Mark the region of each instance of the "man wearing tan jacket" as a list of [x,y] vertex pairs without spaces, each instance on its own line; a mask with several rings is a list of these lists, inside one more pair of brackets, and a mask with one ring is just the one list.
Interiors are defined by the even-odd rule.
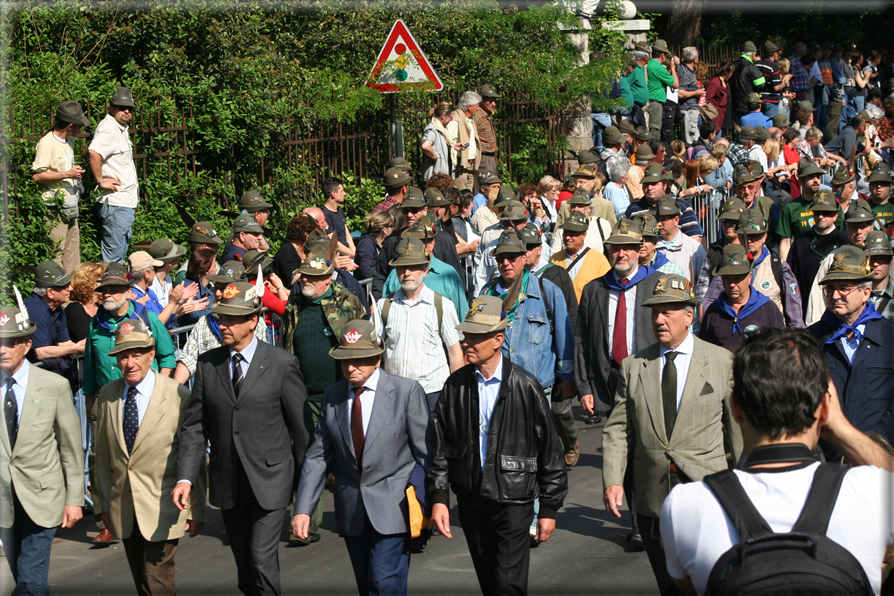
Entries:
[[461,190],[470,190],[477,192],[477,178],[481,160],[481,145],[476,126],[472,118],[480,109],[481,95],[471,91],[466,91],[460,98],[453,119],[458,123],[458,143],[464,147],[459,151],[458,160],[455,171],[455,186]]
[[[181,512],[172,501],[171,492],[177,481],[180,418],[191,394],[185,386],[152,371],[151,365],[155,357],[155,340],[141,319],[130,319],[118,328],[113,349],[108,353],[115,357],[124,378],[109,382],[101,389],[92,412],[95,432],[95,511],[102,514],[103,521],[115,536],[121,536],[138,594],[174,594],[175,554],[179,540],[187,527],[191,537],[197,535],[204,525],[205,493],[204,486],[191,492],[190,507]],[[205,478],[204,470],[199,475],[200,480]]]

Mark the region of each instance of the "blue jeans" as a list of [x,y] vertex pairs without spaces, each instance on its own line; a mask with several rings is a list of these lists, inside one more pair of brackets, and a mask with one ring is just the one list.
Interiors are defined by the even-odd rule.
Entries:
[[363,532],[357,536],[343,536],[350,557],[360,596],[377,595],[406,594],[410,561],[410,534],[383,535],[377,532],[366,517]]
[[123,263],[127,255],[135,216],[135,209],[131,208],[114,206],[105,201],[100,206],[98,211],[101,228],[101,246],[102,260],[107,263],[116,262]]
[[778,113],[779,109],[779,104],[766,102],[762,104],[762,113],[768,118],[772,118]]
[[51,546],[57,528],[45,528],[37,525],[28,517],[15,495],[13,495],[14,509],[14,520],[12,528],[0,528],[0,538],[16,585],[11,594],[13,596],[27,595],[47,596],[51,595],[48,579]]

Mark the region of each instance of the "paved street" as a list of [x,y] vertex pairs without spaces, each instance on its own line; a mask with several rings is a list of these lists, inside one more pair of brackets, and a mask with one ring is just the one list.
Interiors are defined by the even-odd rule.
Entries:
[[[572,596],[580,594],[633,595],[658,593],[645,552],[626,552],[626,526],[630,518],[616,520],[604,511],[601,500],[601,426],[586,426],[577,407],[582,453],[579,464],[569,472],[570,491],[557,522],[557,529],[550,541],[531,552],[530,593]],[[58,532],[53,545],[50,574],[53,595],[133,594],[134,590],[122,545],[118,542],[107,548],[93,548],[89,541],[97,532],[91,520],[83,520],[73,529]],[[283,594],[356,594],[356,588],[347,552],[342,541],[335,533],[332,494],[325,490],[325,512],[321,542],[306,547],[292,548],[287,546],[288,533],[284,524],[280,554]],[[223,526],[219,510],[211,509],[204,533],[195,539],[182,538],[177,555],[177,585],[179,594],[239,595],[236,587],[236,570],[229,547],[222,544]],[[440,536],[433,538],[424,554],[412,556],[409,584],[411,594],[455,596],[480,593],[463,534],[454,511],[452,541]],[[4,561],[0,567],[0,593],[7,594],[13,589],[8,568]]]

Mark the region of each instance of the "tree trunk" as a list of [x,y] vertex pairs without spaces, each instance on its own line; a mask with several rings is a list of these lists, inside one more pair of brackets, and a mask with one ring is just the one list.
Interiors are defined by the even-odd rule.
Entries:
[[700,35],[703,8],[705,0],[673,0],[673,10],[666,35],[666,40],[668,44],[682,47],[695,46]]

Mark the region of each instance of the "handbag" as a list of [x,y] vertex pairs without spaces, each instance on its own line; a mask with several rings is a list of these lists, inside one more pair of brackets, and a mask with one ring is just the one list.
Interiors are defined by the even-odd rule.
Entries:
[[416,538],[420,536],[423,530],[427,528],[431,520],[430,516],[424,515],[421,505],[416,495],[415,486],[409,485],[406,490],[409,514],[409,528],[411,537]]
[[712,103],[707,103],[704,105],[699,107],[699,111],[703,119],[707,120],[712,122],[718,118],[719,112],[716,107]]

